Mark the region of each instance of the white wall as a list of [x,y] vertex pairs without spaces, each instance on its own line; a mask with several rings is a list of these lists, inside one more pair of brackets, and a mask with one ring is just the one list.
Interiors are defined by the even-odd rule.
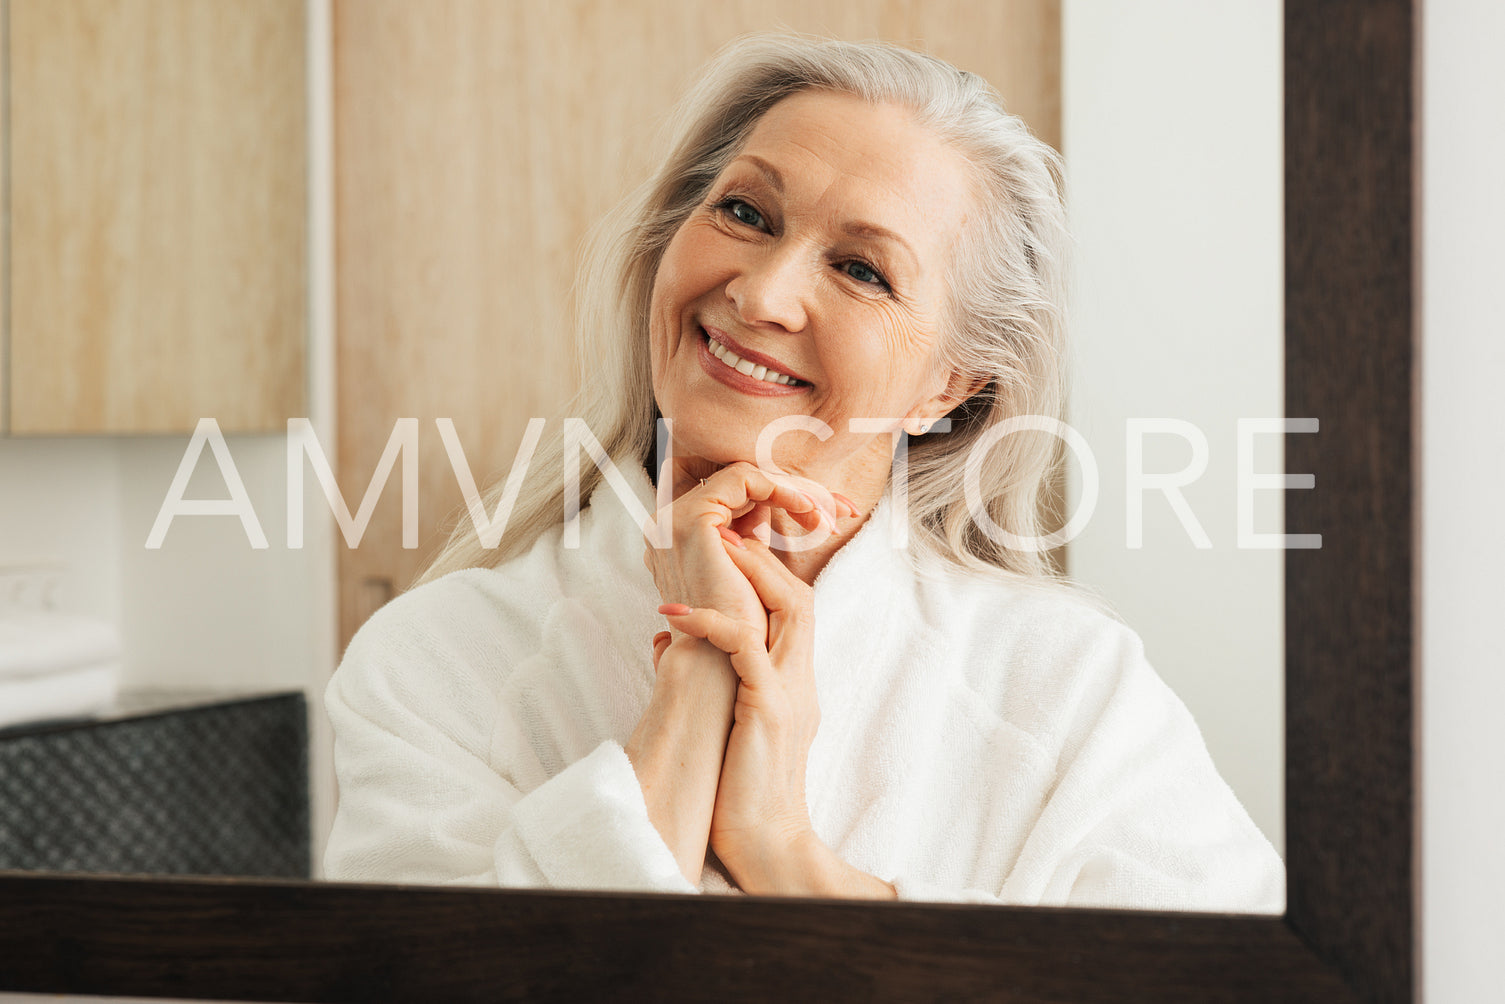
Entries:
[[1505,566],[1505,422],[1500,409],[1505,378],[1505,327],[1498,295],[1505,277],[1505,68],[1498,54],[1505,35],[1505,6],[1491,0],[1427,0],[1422,7],[1422,269],[1418,488],[1421,540],[1418,580],[1421,614],[1418,649],[1421,662],[1421,961],[1426,1001],[1441,1004],[1499,1000],[1504,979],[1498,953],[1505,936],[1505,859],[1501,852],[1505,823],[1505,652],[1499,632],[1505,600],[1502,571]]
[[[302,687],[309,678],[313,640],[310,561],[315,552],[290,552],[284,546],[284,441],[275,437],[233,437],[230,451],[269,535],[280,546],[252,551],[237,519],[226,517],[187,517],[175,520],[161,549],[147,550],[145,541],[186,447],[187,436],[156,437],[0,439],[0,566],[36,562],[62,567],[58,606],[108,621],[120,629],[125,648],[124,685],[131,688],[178,687]],[[191,497],[225,497],[224,487],[206,453],[187,494]]]
[[108,439],[86,438],[19,440],[0,438],[0,567],[36,564],[59,565],[59,588],[54,597],[59,607],[119,625],[121,614],[117,442]]
[[[1236,419],[1283,415],[1282,6],[1269,0],[1066,1],[1063,6],[1063,144],[1077,263],[1071,325],[1076,367],[1069,421],[1090,442],[1101,474],[1101,495],[1089,528],[1069,546],[1069,572],[1104,596],[1144,638],[1150,660],[1195,714],[1219,769],[1276,847],[1283,846],[1283,564],[1281,551],[1237,549]],[[1207,468],[1183,493],[1212,546],[1200,550],[1161,493],[1144,495],[1142,550],[1127,548],[1126,436],[1128,419],[1167,417],[1192,422],[1207,436]],[[1193,448],[1178,436],[1146,438],[1143,471],[1172,474],[1190,463]],[[1268,491],[1256,494],[1256,531],[1281,532],[1282,496]],[[1257,442],[1254,470],[1264,475],[1282,472],[1282,438],[1268,435]],[[1072,483],[1072,505],[1080,502],[1080,478]]]
[[[270,546],[254,550],[240,521],[232,516],[176,516],[160,548],[148,549],[145,543],[185,451],[187,436],[128,439],[119,443],[119,497],[122,630],[129,657],[128,683],[138,686],[246,685],[267,688],[301,688],[312,682],[312,654],[316,627],[310,550],[293,551],[286,548],[285,447],[283,436],[230,436],[226,442]],[[228,493],[210,451],[202,452],[187,492],[189,498],[226,498]]]

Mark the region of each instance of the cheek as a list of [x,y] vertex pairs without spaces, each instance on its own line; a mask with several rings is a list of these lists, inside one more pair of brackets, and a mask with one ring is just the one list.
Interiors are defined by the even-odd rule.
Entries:
[[650,359],[650,372],[655,397],[663,407],[663,394],[668,390],[667,377],[673,356],[677,330],[675,319],[677,310],[673,303],[672,276],[667,273],[667,255],[660,267],[651,295],[648,318],[648,343]]
[[935,357],[939,346],[940,338],[938,322],[930,316],[905,312],[891,303],[886,306],[883,334],[893,385],[915,388],[930,385],[934,376]]
[[656,293],[661,287],[669,303],[676,305],[682,304],[704,292],[706,287],[715,281],[715,263],[719,257],[714,233],[708,233],[706,226],[697,224],[692,220],[683,225],[668,245],[660,265]]
[[841,412],[873,418],[901,418],[930,396],[935,338],[926,327],[915,325],[913,318],[902,316],[900,311],[890,309],[877,313],[870,313],[861,335],[847,340],[835,354],[849,378],[840,381],[841,393],[832,403]]
[[861,375],[867,395],[885,396],[921,382],[928,372],[936,341],[933,327],[890,301],[872,305],[846,327],[853,333],[841,354],[847,361],[857,363],[854,372]]
[[686,271],[694,257],[686,253],[681,231],[670,243],[660,261],[654,283],[649,306],[650,338],[655,374],[664,363],[676,340],[681,312],[690,295],[687,291],[691,278]]

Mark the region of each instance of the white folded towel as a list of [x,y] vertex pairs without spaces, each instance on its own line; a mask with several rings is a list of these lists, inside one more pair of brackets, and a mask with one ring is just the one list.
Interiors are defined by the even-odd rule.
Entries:
[[112,625],[94,618],[45,609],[12,611],[0,616],[0,679],[30,677],[120,661],[121,643],[118,633]]
[[23,677],[0,678],[0,728],[25,723],[90,716],[105,711],[113,705],[118,692],[121,668],[118,660]]

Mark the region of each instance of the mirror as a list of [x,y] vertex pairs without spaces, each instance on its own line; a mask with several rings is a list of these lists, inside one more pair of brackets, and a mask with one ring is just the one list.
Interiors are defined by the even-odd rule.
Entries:
[[[580,235],[651,163],[651,126],[711,50],[739,32],[781,24],[815,32],[899,38],[987,74],[1044,138],[1065,148],[1078,257],[1073,329],[1077,371],[1072,418],[1092,447],[1104,488],[1088,530],[1067,551],[1071,574],[1106,597],[1146,639],[1151,659],[1201,721],[1216,762],[1264,832],[1280,846],[1280,552],[1239,549],[1234,517],[1237,417],[1280,415],[1278,10],[1125,10],[1110,4],[1076,5],[1062,13],[1049,3],[932,5],[903,24],[886,22],[875,7],[845,2],[794,6],[734,22],[687,6],[671,16],[699,42],[665,47],[658,27],[601,5],[585,17],[498,7],[434,23],[417,9],[336,6],[334,83],[344,100],[323,140],[345,151],[328,181],[311,189],[316,220],[333,221],[340,254],[332,291],[314,282],[314,297],[337,295],[340,321],[333,374],[318,369],[332,332],[314,327],[308,410],[353,511],[400,415],[420,415],[420,547],[401,548],[403,510],[394,488],[382,495],[359,549],[343,546],[305,461],[304,548],[288,547],[284,436],[231,436],[225,446],[268,547],[253,548],[250,527],[230,516],[160,518],[186,459],[193,477],[175,493],[189,499],[224,498],[230,487],[212,453],[181,438],[5,442],[16,483],[52,464],[48,482],[67,498],[113,492],[117,520],[80,541],[70,528],[84,521],[46,492],[10,497],[14,528],[52,521],[42,540],[67,542],[73,603],[124,623],[129,686],[245,691],[309,690],[312,708],[314,862],[329,825],[332,798],[327,734],[318,701],[333,640],[324,621],[335,596],[325,559],[338,553],[341,636],[415,573],[436,542],[436,516],[457,502],[453,471],[430,418],[454,417],[476,473],[508,466],[526,417],[554,413],[570,379],[568,351],[495,336],[501,322],[525,331],[561,329]],[[1145,548],[1125,548],[1124,434],[1129,418],[1168,417],[1194,424],[1209,437],[1209,473],[1185,493],[1215,546],[1202,552],[1157,492],[1147,495]],[[1149,436],[1146,472],[1180,470],[1179,437]],[[521,36],[537,42],[502,66],[454,59],[455,52],[511,51]],[[1279,530],[1278,493],[1260,494],[1259,529]],[[606,109],[553,122],[586,94],[602,96]],[[496,378],[475,382],[444,359],[477,359]],[[1156,286],[1168,272],[1191,278],[1178,301]],[[1279,437],[1270,437],[1259,459],[1264,471],[1280,470]],[[536,242],[516,240],[494,220],[525,221]],[[110,585],[89,574],[99,554],[113,553]],[[1150,45],[1161,53],[1150,71],[1141,56]],[[1239,38],[1238,49],[1208,44],[1212,38]]]
[[[1410,439],[1413,24],[1411,4],[1340,0],[1318,8],[1293,5],[1285,14],[1286,412],[1323,417],[1321,437],[1291,437],[1286,470],[1319,472],[1319,491],[1286,495],[1287,526],[1329,530],[1322,551],[1290,551],[1286,581],[1288,910],[1285,918],[1163,916],[1115,912],[795,903],[200,881],[143,881],[0,875],[0,989],[262,999],[349,1000],[379,996],[489,999],[545,991],[599,996],[622,988],[625,974],[650,974],[656,991],[754,999],[815,989],[842,996],[1009,995],[1020,1000],[1404,1000],[1413,997],[1411,585]],[[1373,450],[1376,433],[1395,447]]]

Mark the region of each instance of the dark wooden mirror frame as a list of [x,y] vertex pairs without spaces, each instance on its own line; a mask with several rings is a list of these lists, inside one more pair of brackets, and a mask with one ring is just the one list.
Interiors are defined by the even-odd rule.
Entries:
[[1285,11],[1286,415],[1320,418],[1320,434],[1288,437],[1286,470],[1316,474],[1316,490],[1286,494],[1289,532],[1323,532],[1322,550],[1286,552],[1286,791],[1288,907],[1285,917],[410,888],[218,879],[175,880],[0,874],[0,990],[295,1001],[698,998],[726,999],[1005,999],[1013,1001],[1405,1001],[1416,992],[1414,847],[1412,422],[1416,197],[1416,13],[1413,0],[1304,0]]

